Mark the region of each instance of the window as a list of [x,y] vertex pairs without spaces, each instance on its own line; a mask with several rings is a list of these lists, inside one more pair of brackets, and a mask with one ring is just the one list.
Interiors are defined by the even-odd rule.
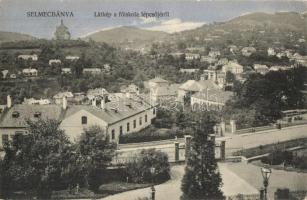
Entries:
[[15,131],[15,135],[13,136],[14,140],[18,141],[16,142],[18,143],[22,141],[24,132],[22,131]]
[[127,132],[131,131],[130,130],[130,123],[127,123]]
[[133,128],[136,128],[136,120],[134,120],[133,123]]
[[124,135],[123,134],[123,129],[121,125],[120,127],[120,136]]
[[14,118],[18,118],[20,114],[18,113],[20,112],[14,111],[12,114],[13,119]]
[[9,138],[10,137],[6,134],[3,134],[2,137],[2,144],[3,146],[7,144],[8,144]]
[[41,112],[35,112],[34,115],[35,118],[37,118],[41,117]]
[[157,114],[156,113],[156,109],[154,107],[153,109],[153,115]]
[[111,137],[113,141],[115,138],[115,131],[114,128],[111,132]]
[[82,116],[81,121],[82,124],[87,124],[87,117],[86,116]]
[[139,120],[139,125],[142,125],[142,117],[140,117]]
[[145,115],[145,123],[147,123],[147,115]]

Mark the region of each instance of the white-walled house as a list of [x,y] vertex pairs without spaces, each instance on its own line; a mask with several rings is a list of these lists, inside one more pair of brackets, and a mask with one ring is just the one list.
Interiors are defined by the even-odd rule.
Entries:
[[129,98],[122,98],[117,102],[105,102],[104,99],[94,99],[91,105],[68,105],[66,98],[64,96],[62,105],[57,104],[43,105],[29,105],[21,104],[13,105],[10,97],[8,96],[6,109],[3,115],[0,119],[0,148],[5,141],[10,139],[14,135],[23,134],[27,134],[27,125],[26,120],[51,119],[60,120],[60,129],[64,130],[71,141],[77,141],[84,129],[88,128],[92,126],[97,126],[101,127],[113,142],[118,142],[120,135],[127,134],[139,131],[151,125],[152,121],[156,116],[156,107],[144,101],[141,101]]
[[64,74],[72,74],[72,72],[71,68],[61,68],[61,73]]
[[261,74],[264,75],[269,72],[269,67],[265,65],[258,64],[254,64],[254,67],[253,67],[256,72]]
[[238,75],[243,73],[243,66],[238,63],[234,61],[229,61],[227,64],[222,67],[222,71],[226,73],[228,71],[232,72],[233,74]]
[[73,60],[78,60],[79,58],[79,56],[75,56],[69,55],[65,57],[66,60],[75,61]]
[[62,104],[63,102],[63,100],[64,96],[67,100],[71,100],[74,96],[72,92],[60,92],[56,94],[53,96],[53,98],[55,102],[55,104]]
[[38,60],[38,56],[35,54],[31,55],[20,55],[19,54],[18,59],[29,60],[31,59],[33,61],[37,61]]
[[50,59],[49,61],[49,65],[57,64],[61,64],[62,63],[60,59]]
[[102,73],[102,70],[99,68],[84,68],[83,70],[83,74],[88,74],[97,75]]
[[156,77],[156,78],[148,80],[148,81],[144,83],[145,87],[147,86],[148,90],[149,89],[156,87],[164,87],[169,85],[169,82],[168,81],[163,79],[159,77]]
[[38,70],[33,68],[25,68],[27,69],[23,69],[22,72],[24,76],[31,77],[38,76]]
[[199,92],[191,96],[191,107],[194,109],[212,110],[216,110],[220,111],[224,107],[226,103],[233,95],[233,93],[228,91],[225,91],[217,89],[211,89],[205,91]]

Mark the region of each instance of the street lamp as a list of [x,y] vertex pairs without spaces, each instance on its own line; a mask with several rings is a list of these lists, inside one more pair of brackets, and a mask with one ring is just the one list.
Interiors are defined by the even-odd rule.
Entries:
[[151,167],[150,170],[150,172],[152,176],[152,180],[151,195],[151,200],[155,200],[155,191],[156,191],[154,187],[154,179],[155,171],[156,171],[155,167]]
[[269,183],[269,179],[272,172],[271,169],[267,168],[263,168],[265,167],[261,168],[261,172],[263,177],[264,193],[264,200],[267,200],[267,188]]

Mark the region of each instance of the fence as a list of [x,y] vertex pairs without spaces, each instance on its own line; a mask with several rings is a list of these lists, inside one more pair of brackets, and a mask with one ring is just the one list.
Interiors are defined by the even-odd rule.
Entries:
[[276,126],[272,125],[270,125],[268,126],[254,127],[250,128],[240,129],[236,130],[236,134],[252,133],[255,132],[264,131],[269,130],[276,129]]
[[260,194],[236,194],[238,195],[228,196],[227,195],[226,200],[260,200]]
[[[135,160],[138,153],[139,153],[144,149],[138,148],[140,149],[130,149],[132,150],[126,149],[122,150],[118,150],[115,157],[112,162],[113,165],[123,165],[128,162]],[[152,147],[155,148],[157,150],[159,150],[167,154],[169,162],[176,162],[185,161],[185,148],[183,145],[179,146],[179,155],[178,160],[176,160],[175,155],[175,145],[173,144],[169,144],[171,145],[167,145]]]
[[[188,143],[190,147],[190,139],[186,141],[185,140],[175,140],[163,141],[159,144],[158,142],[151,143],[149,142],[134,144],[129,144],[121,145],[119,150],[116,151],[116,156],[113,158],[112,163],[114,165],[124,165],[128,162],[135,160],[137,156],[143,149],[148,149],[153,148],[167,154],[169,162],[172,163],[177,162],[181,162],[186,160],[186,148]],[[225,141],[223,140],[215,140],[216,143],[215,148],[215,158],[218,159],[224,160],[225,158]],[[189,135],[187,138],[191,138]]]
[[[270,124],[272,125],[258,127],[254,127],[239,129],[236,130],[235,134],[239,134],[250,133],[264,131],[277,129],[277,125],[273,124]],[[307,124],[307,120],[296,120],[296,121],[285,123],[280,124],[280,128],[282,128],[294,126]]]

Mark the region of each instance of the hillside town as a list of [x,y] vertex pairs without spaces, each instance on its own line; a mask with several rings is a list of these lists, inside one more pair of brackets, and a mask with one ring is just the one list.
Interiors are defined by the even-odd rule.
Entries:
[[[282,26],[276,18],[280,13],[260,15],[273,22],[262,25],[255,12],[224,22],[205,25],[196,29],[170,34],[160,34],[141,43],[136,39],[109,43],[97,40],[99,36],[75,39],[64,19],[60,20],[53,33],[52,39],[40,39],[0,42],[0,188],[0,199],[84,199],[170,200],[223,199],[234,200],[307,199],[307,130],[307,34],[298,27],[294,30]],[[288,20],[297,15],[306,21],[305,14],[288,12],[283,14]],[[135,27],[122,27],[128,32],[136,33]],[[253,27],[248,23],[252,20],[258,21]],[[278,34],[286,29],[285,35]]]

